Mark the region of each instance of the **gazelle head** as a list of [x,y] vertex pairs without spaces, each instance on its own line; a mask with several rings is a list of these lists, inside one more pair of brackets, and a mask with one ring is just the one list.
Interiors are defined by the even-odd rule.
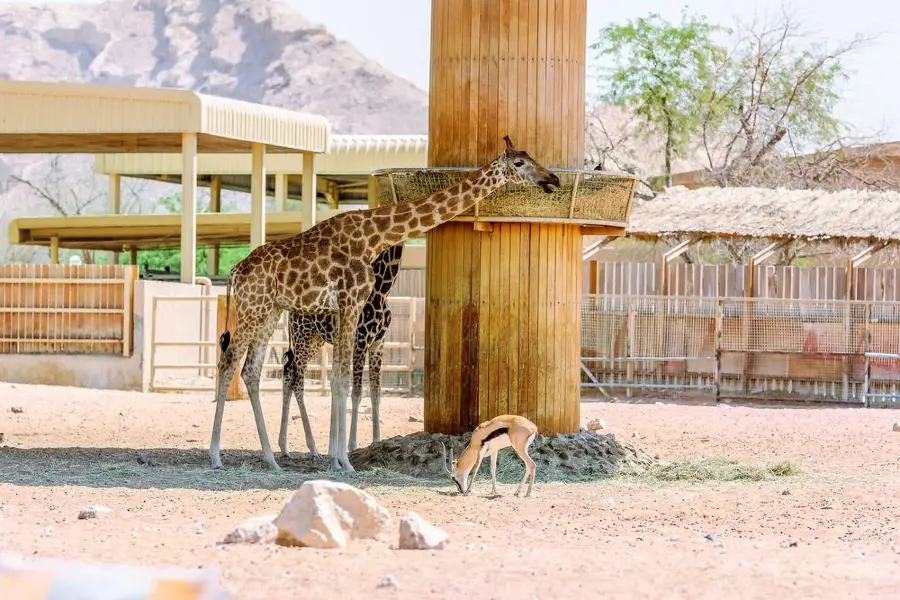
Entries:
[[449,461],[447,454],[447,450],[443,442],[441,442],[443,457],[443,464],[445,471],[456,486],[460,494],[467,495],[469,490],[464,488],[468,474],[468,470],[462,475],[462,482],[460,482],[460,475],[458,461],[454,457],[452,447],[450,451]]

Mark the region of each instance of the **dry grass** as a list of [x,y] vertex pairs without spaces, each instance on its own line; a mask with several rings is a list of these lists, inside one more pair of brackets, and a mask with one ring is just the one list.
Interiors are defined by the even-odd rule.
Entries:
[[798,476],[802,471],[791,461],[782,461],[768,465],[749,464],[734,460],[720,457],[703,457],[701,458],[686,458],[667,463],[654,465],[647,469],[643,475],[649,478],[667,482],[687,481],[692,482],[754,482],[767,481],[782,477]]

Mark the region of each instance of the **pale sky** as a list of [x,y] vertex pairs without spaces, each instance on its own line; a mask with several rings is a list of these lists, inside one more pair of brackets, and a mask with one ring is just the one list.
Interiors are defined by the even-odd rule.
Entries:
[[[855,0],[851,3],[819,0],[697,0],[675,3],[671,0],[630,0],[626,2],[611,2],[607,0],[588,0],[588,41],[594,41],[600,28],[611,22],[621,22],[653,11],[674,22],[679,21],[681,8],[687,4],[689,11],[706,15],[711,22],[730,25],[734,17],[751,18],[756,14],[779,12],[783,2],[817,39],[834,44],[851,38],[858,33],[882,33],[870,47],[857,51],[845,64],[852,72],[837,111],[838,117],[854,125],[856,132],[865,136],[881,129],[892,140],[900,140],[900,80],[897,66],[900,55],[900,14],[895,0]],[[429,79],[430,24],[430,0],[281,0],[295,7],[307,17],[326,26],[334,35],[351,43],[367,56],[427,91]],[[588,49],[589,69],[595,64]],[[26,0],[13,0],[18,2],[33,3]],[[44,0],[56,3],[64,0]]]

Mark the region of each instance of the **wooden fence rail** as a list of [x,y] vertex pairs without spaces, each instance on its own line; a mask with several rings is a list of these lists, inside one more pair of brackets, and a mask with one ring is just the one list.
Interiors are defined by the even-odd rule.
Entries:
[[0,354],[45,353],[72,354],[120,354],[130,357],[132,350],[132,335],[134,282],[137,277],[137,268],[132,266],[66,265],[0,265]]

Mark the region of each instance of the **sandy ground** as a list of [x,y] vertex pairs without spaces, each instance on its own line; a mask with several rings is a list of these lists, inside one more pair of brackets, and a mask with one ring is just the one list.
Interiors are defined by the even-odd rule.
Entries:
[[[797,409],[583,403],[582,421],[601,416],[616,435],[667,461],[687,457],[730,457],[758,464],[790,459],[802,469],[802,475],[755,483],[666,483],[651,479],[617,478],[586,484],[538,483],[530,499],[512,497],[512,485],[503,485],[500,498],[490,499],[486,464],[476,492],[465,498],[446,495],[451,486],[395,484],[360,476],[350,482],[370,490],[396,517],[412,509],[451,533],[452,547],[442,551],[399,551],[391,543],[360,542],[343,551],[215,545],[232,528],[249,516],[276,512],[305,477],[290,469],[273,476],[262,468],[249,402],[227,404],[223,440],[226,472],[210,471],[206,452],[213,410],[209,395],[158,395],[0,384],[0,429],[6,441],[0,452],[0,552],[101,561],[217,568],[232,598],[575,598],[895,598],[900,587],[900,434],[891,430],[900,413],[883,410],[801,408]],[[408,418],[422,416],[422,399],[386,398],[383,402],[383,436],[412,433],[422,427]],[[319,450],[327,450],[328,400],[314,396],[308,401]],[[264,397],[270,438],[277,442],[278,397]],[[114,511],[100,520],[77,520],[80,507],[102,503]],[[300,421],[291,420],[291,446],[295,453],[305,452]],[[399,589],[377,587],[388,574],[395,578]],[[370,442],[371,422],[363,421],[361,444]],[[162,466],[140,465],[139,456],[147,456]],[[703,538],[708,532],[722,536],[716,543]]]

